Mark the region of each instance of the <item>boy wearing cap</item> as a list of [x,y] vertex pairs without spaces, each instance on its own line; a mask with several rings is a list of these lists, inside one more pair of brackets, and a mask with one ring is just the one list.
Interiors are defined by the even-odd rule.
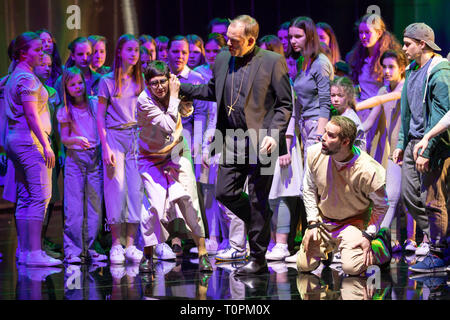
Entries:
[[408,26],[404,32],[404,44],[403,49],[406,55],[412,62],[406,69],[406,76],[401,98],[401,127],[398,140],[397,148],[392,156],[395,162],[402,165],[402,197],[408,209],[413,215],[420,227],[430,240],[429,247],[432,254],[428,254],[424,260],[410,267],[413,272],[434,272],[445,271],[446,267],[443,258],[444,250],[447,246],[446,239],[448,216],[447,212],[449,188],[450,156],[450,134],[448,130],[431,139],[423,154],[415,160],[413,154],[414,147],[439,121],[450,109],[449,97],[450,89],[450,62],[434,52],[442,50],[434,43],[434,31],[424,23],[415,23]]

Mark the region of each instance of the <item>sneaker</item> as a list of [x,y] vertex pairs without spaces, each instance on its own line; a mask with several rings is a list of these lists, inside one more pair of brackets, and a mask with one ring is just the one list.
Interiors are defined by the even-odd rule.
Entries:
[[408,252],[416,252],[417,248],[417,245],[415,241],[408,239],[404,242],[404,250]]
[[125,249],[125,256],[127,260],[134,263],[138,263],[142,260],[143,254],[143,252],[139,250],[134,246],[130,246]]
[[[218,244],[215,240],[205,239],[205,244],[208,254],[214,255],[217,253],[218,249]],[[196,247],[191,248],[189,252],[191,253],[198,254],[198,247],[194,246]]]
[[98,253],[94,250],[90,250],[89,252],[90,258],[92,262],[105,261],[109,258],[106,255]]
[[426,242],[422,242],[417,248],[415,253],[419,256],[426,256],[429,252],[430,251],[429,244]]
[[73,255],[69,255],[65,257],[64,262],[68,264],[81,264],[81,258],[78,256]]
[[160,260],[172,260],[176,259],[176,254],[175,254],[167,243],[163,242],[164,243],[157,244],[155,247],[153,255],[154,258]]
[[444,260],[432,254],[428,254],[423,260],[409,267],[409,271],[410,270],[414,272],[422,273],[441,272],[446,270],[446,266]]
[[55,259],[47,255],[44,251],[40,250],[35,250],[37,251],[30,251],[27,256],[25,265],[33,267],[41,267],[54,266],[62,264],[61,260]]
[[216,260],[223,261],[231,261],[242,260],[246,259],[246,251],[239,251],[230,247],[226,249],[217,253],[216,257],[215,255]]
[[121,245],[115,245],[117,246],[113,246],[110,251],[110,260],[111,264],[121,264],[125,262],[124,250]]
[[266,258],[266,260],[279,261],[279,260],[283,261],[285,258],[290,256],[290,254],[287,248],[287,245],[282,245],[284,244],[277,243],[272,249],[271,251],[267,251],[265,256]]
[[290,263],[296,263],[297,261],[297,259],[299,251],[298,250],[295,254],[285,258],[285,262]]

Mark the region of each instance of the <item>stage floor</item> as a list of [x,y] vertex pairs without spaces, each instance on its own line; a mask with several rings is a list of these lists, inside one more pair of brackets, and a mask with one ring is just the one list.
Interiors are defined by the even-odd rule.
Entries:
[[[15,264],[16,235],[13,214],[5,211],[0,216],[0,251],[2,255],[0,263],[0,300],[141,300],[150,299],[177,300],[181,299],[190,300],[355,300],[363,299],[374,300],[450,300],[450,275],[446,273],[430,275],[416,275],[408,271],[408,265],[414,263],[416,256],[395,255],[388,269],[373,275],[370,279],[357,277],[344,277],[337,263],[324,268],[318,275],[298,273],[295,265],[278,262],[269,263],[269,273],[248,277],[236,277],[232,271],[240,265],[229,263],[219,263],[211,256],[214,270],[212,274],[202,274],[197,271],[198,265],[194,255],[187,254],[173,262],[157,261],[154,276],[139,274],[138,265],[128,265],[110,266],[108,262],[86,265],[66,265],[59,268],[29,268]],[[61,211],[56,211],[50,223],[48,234],[56,243],[62,244]]]

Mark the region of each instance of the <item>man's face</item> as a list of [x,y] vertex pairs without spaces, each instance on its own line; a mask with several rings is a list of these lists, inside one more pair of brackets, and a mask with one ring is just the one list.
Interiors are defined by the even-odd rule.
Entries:
[[169,50],[168,51],[168,59],[169,65],[171,72],[175,74],[179,74],[183,70],[186,65],[188,61],[189,55],[189,44],[183,40],[178,41],[173,41]]
[[405,36],[403,40],[404,44],[402,48],[405,53],[405,54],[409,60],[416,60],[422,53],[422,47],[420,42],[416,41],[413,39],[406,37]]
[[321,150],[322,154],[329,155],[334,155],[340,152],[343,146],[343,141],[340,140],[339,134],[341,130],[341,128],[329,121],[325,127],[325,132],[322,137],[322,148]]
[[75,47],[74,53],[72,55],[72,59],[74,60],[75,64],[78,68],[83,69],[89,67],[91,59],[92,51],[92,49],[90,43],[86,42],[81,42],[83,43],[78,43]]
[[244,37],[244,25],[241,23],[232,23],[228,28],[227,35],[228,39],[227,43],[229,47],[229,51],[232,56],[240,57],[244,55],[250,51],[253,47],[255,43],[255,39],[252,37]]

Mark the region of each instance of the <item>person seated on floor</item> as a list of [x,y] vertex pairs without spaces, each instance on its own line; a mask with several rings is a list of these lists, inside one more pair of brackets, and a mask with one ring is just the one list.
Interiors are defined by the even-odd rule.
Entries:
[[388,229],[379,227],[388,208],[387,197],[385,186],[385,169],[365,152],[354,146],[357,129],[355,123],[349,118],[342,116],[335,116],[327,123],[321,142],[310,147],[307,154],[307,165],[304,177],[304,201],[307,215],[308,227],[303,239],[297,259],[297,266],[299,271],[306,272],[314,271],[320,264],[320,260],[327,260],[330,253],[339,251],[341,256],[342,270],[349,275],[360,275],[372,264],[383,266],[389,265],[391,258],[390,234]]

